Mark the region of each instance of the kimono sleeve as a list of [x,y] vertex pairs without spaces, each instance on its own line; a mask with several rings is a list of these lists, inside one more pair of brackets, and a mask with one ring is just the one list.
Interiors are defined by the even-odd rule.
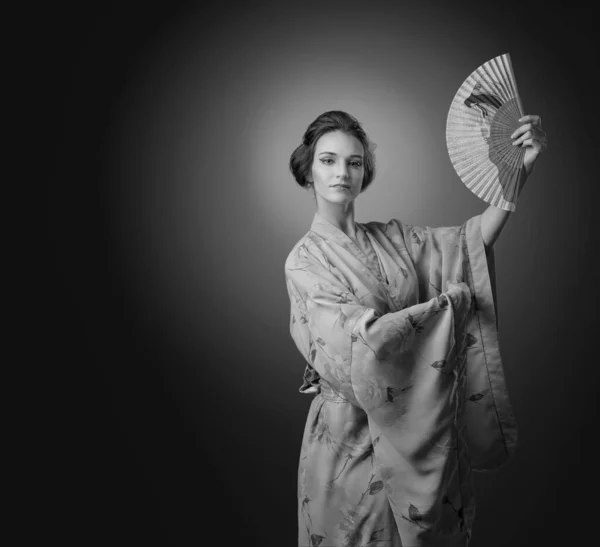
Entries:
[[432,228],[412,226],[393,221],[396,229],[402,233],[406,248],[413,262],[418,279],[419,299],[426,300],[445,290],[449,283],[466,283],[473,297],[473,307],[466,323],[467,356],[466,361],[466,402],[465,417],[471,464],[474,470],[485,470],[497,468],[506,462],[515,450],[517,441],[517,426],[509,399],[500,352],[498,331],[497,298],[495,283],[495,268],[493,248],[485,249],[481,232],[481,215],[476,215],[461,226]]
[[330,386],[356,405],[366,410],[375,406],[387,397],[387,388],[393,389],[390,376],[385,383],[384,376],[391,374],[395,384],[408,382],[414,372],[413,348],[416,335],[422,333],[425,328],[429,331],[434,323],[441,324],[443,317],[450,316],[444,324],[445,332],[436,360],[445,360],[456,344],[456,329],[463,324],[471,303],[471,296],[466,284],[451,284],[448,290],[426,302],[392,313],[380,314],[374,309],[363,305],[353,293],[335,274],[327,264],[302,245],[286,262],[286,281],[291,304],[291,319],[290,330],[297,347],[306,360]]

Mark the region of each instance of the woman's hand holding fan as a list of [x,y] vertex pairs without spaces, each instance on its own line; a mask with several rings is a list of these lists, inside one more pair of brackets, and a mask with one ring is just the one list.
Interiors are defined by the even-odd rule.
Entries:
[[535,163],[541,152],[547,148],[547,137],[541,126],[541,119],[539,115],[526,115],[519,119],[519,123],[524,123],[510,137],[514,139],[513,146],[521,146],[525,148],[523,163],[527,176],[532,172]]

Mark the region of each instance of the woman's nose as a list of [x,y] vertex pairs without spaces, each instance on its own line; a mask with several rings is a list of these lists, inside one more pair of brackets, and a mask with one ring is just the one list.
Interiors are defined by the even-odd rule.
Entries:
[[343,178],[343,179],[347,178],[348,174],[348,169],[346,165],[344,164],[342,164],[338,171],[338,178]]

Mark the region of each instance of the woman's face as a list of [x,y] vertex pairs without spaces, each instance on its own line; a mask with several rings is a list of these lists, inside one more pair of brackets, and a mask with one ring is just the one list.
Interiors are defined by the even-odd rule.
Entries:
[[360,193],[364,175],[364,166],[363,147],[360,141],[355,137],[340,131],[334,131],[325,134],[317,141],[309,180],[313,182],[317,197],[335,204],[346,204],[352,202]]

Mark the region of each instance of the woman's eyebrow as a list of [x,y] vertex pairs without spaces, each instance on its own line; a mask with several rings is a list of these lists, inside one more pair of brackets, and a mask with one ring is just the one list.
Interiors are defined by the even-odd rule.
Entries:
[[[333,152],[328,152],[327,151],[319,153],[319,155],[324,154],[328,154],[332,155],[337,156],[337,154]],[[348,157],[354,157],[361,158],[362,160],[362,155],[357,154],[353,154]]]

